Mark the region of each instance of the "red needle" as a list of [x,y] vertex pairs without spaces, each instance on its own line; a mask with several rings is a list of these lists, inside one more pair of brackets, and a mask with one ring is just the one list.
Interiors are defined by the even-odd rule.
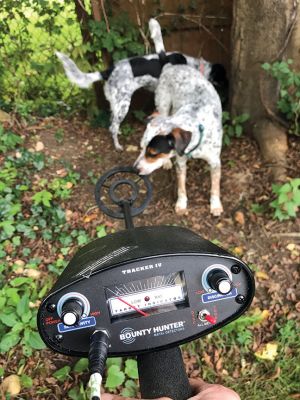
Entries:
[[129,303],[123,299],[119,297],[116,298],[133,309],[139,313],[144,316],[149,316],[149,314],[144,312],[133,305]]

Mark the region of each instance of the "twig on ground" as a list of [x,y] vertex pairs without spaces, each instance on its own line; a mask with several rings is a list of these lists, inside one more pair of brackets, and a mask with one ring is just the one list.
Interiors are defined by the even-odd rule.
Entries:
[[279,233],[274,233],[270,236],[273,237],[285,237],[300,238],[300,232],[277,232]]

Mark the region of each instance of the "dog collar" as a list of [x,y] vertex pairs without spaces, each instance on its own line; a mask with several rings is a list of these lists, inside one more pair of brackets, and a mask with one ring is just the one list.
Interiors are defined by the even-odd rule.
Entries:
[[198,125],[199,135],[199,139],[197,143],[189,152],[183,154],[188,158],[192,158],[192,153],[199,147],[201,143],[203,138],[204,126],[201,124]]
[[205,66],[204,62],[200,61],[199,70],[200,72],[204,77],[205,73]]

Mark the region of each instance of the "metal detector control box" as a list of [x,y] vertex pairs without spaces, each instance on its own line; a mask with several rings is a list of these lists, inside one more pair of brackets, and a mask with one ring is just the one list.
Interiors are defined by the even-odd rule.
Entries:
[[254,282],[252,274],[246,264],[221,248],[204,239],[187,229],[174,226],[160,226],[134,228],[112,234],[92,242],[78,251],[40,307],[38,317],[38,325],[41,336],[47,345],[55,351],[72,356],[87,356],[90,344],[90,337],[95,330],[104,330],[108,333],[110,344],[108,356],[135,355],[159,349],[166,349],[198,338],[218,329],[237,318],[248,308],[254,295]]

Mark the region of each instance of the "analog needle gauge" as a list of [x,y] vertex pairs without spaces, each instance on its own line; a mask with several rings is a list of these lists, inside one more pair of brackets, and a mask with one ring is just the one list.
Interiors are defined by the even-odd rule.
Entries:
[[154,314],[160,313],[187,307],[188,303],[186,289],[185,280],[183,272],[177,272],[165,275],[159,275],[149,278],[114,285],[106,287],[105,290],[110,315],[113,320],[118,319],[147,316]]

